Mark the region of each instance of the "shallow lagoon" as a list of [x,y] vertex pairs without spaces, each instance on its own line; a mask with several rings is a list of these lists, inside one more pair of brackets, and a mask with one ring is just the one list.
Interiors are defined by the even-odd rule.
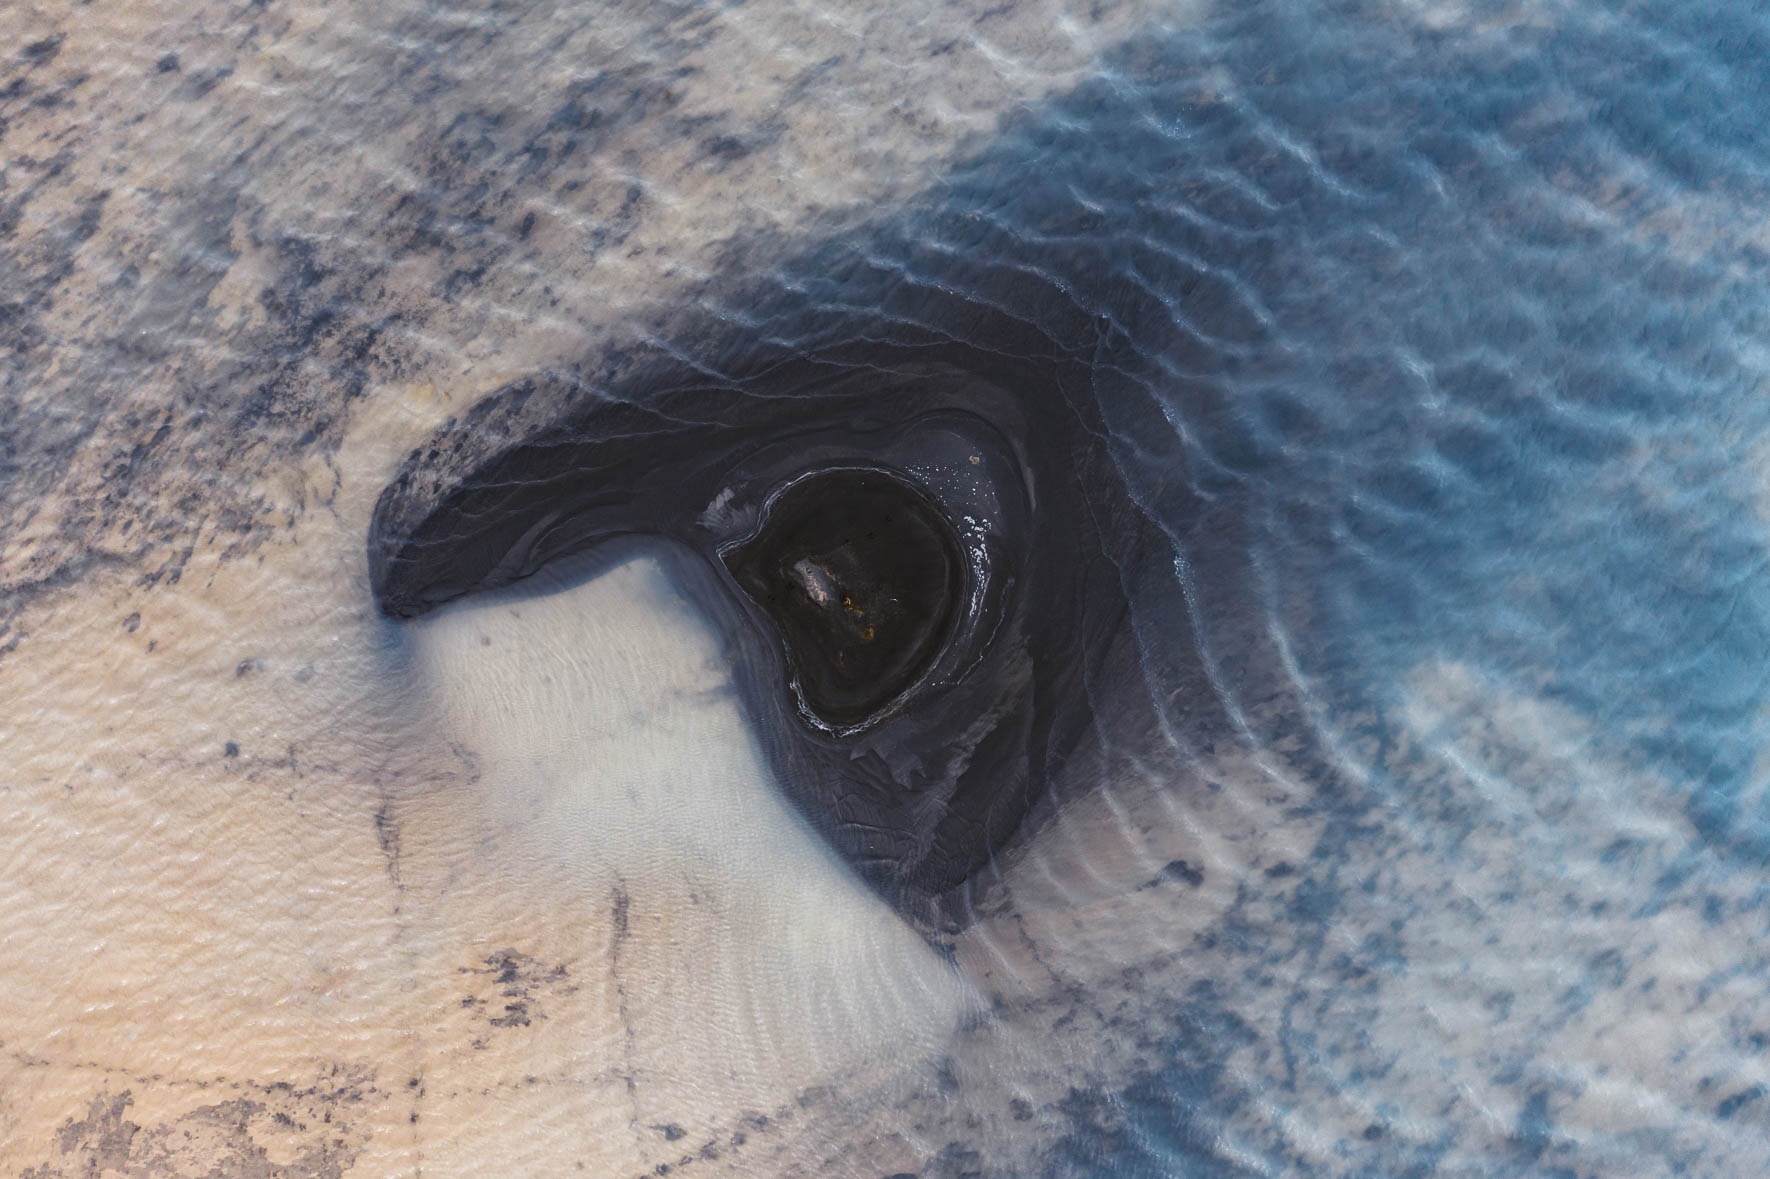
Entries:
[[[204,4],[161,16],[32,11],[5,67],[0,662],[4,835],[0,1113],[7,1170],[380,1175],[419,1172],[957,1175],[1755,1173],[1770,1141],[1764,690],[1766,25],[1743,6],[1274,5],[852,10],[740,7],[282,10]],[[673,450],[654,429],[618,455],[690,486],[733,430],[890,422],[923,390],[970,386],[1034,491],[1023,549],[1074,547],[1020,589],[1030,672],[1052,719],[962,760],[944,726],[983,732],[963,694],[890,734],[804,748],[769,642],[702,554],[634,539],[398,623],[376,608],[375,505],[403,479],[427,506],[564,422],[573,445],[622,437],[584,409],[611,399],[714,430]],[[1028,781],[1029,797],[957,895],[869,866],[844,799],[868,757],[910,783]]]

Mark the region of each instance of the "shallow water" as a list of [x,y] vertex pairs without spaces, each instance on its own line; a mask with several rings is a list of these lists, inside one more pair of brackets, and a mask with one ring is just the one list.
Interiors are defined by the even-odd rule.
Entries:
[[[0,89],[0,768],[0,1158],[16,1173],[278,1174],[1427,1175],[1758,1174],[1770,1163],[1770,760],[1765,759],[1770,277],[1769,22],[1747,4],[1331,4],[813,7],[393,6],[306,12],[195,3],[163,15],[20,10]],[[766,649],[692,551],[633,540],[402,624],[377,611],[367,552],[384,488],[436,496],[487,482],[483,462],[608,398],[710,434],[648,434],[622,451],[667,499],[742,428],[744,454],[847,396],[870,424],[920,397],[913,351],[1010,385],[1007,443],[1076,476],[1034,486],[1031,536],[1087,571],[1033,629],[1081,670],[1058,684],[1029,816],[974,874],[954,924],[934,928],[842,843],[844,760],[795,761],[767,696]],[[1003,754],[911,735],[852,747],[908,779]],[[777,376],[813,355],[828,379]]]

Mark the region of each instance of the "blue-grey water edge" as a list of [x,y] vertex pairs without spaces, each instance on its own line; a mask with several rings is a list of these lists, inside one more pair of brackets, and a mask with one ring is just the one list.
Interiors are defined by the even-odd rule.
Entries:
[[[1078,1094],[1066,1157],[1101,1174],[1254,1174],[1312,1170],[1286,1140],[1309,1132],[1312,1098],[1363,1098],[1376,1113],[1345,1162],[1351,1174],[1433,1174],[1457,1133],[1419,1114],[1393,1125],[1384,1111],[1418,1100],[1419,1073],[1356,1026],[1396,1017],[1378,995],[1408,993],[1404,929],[1444,918],[1405,894],[1418,883],[1381,868],[1400,830],[1446,871],[1505,876],[1491,909],[1469,896],[1477,925],[1588,924],[1581,948],[1523,938],[1557,962],[1536,1017],[1546,1035],[1608,990],[1653,990],[1632,949],[1631,925],[1672,906],[1693,922],[1765,904],[1770,808],[1764,764],[1766,612],[1762,489],[1767,242],[1695,207],[1762,208],[1770,175],[1759,127],[1770,107],[1763,14],[1719,6],[1577,5],[1481,36],[1437,38],[1372,20],[1369,6],[1248,5],[1194,33],[1126,49],[1108,74],[1035,116],[1008,121],[999,147],[956,174],[944,214],[911,223],[906,254],[926,240],[983,258],[1037,257],[1047,235],[1089,242],[1062,280],[1105,324],[1099,381],[1129,485],[1174,540],[1176,588],[1200,619],[1192,635],[1142,629],[1154,661],[1166,642],[1196,642],[1219,659],[1216,682],[1245,716],[1242,630],[1258,627],[1282,646],[1307,711],[1249,720],[1253,741],[1272,745],[1303,726],[1337,762],[1310,803],[1326,829],[1291,900],[1300,934],[1219,951],[1235,967],[1179,1005],[1140,1077],[1123,1094]],[[1540,767],[1506,763],[1447,785],[1422,781],[1387,719],[1435,661],[1511,685],[1580,717],[1595,737],[1575,754],[1662,778],[1690,824],[1690,841],[1647,851],[1621,831],[1594,847],[1590,809],[1631,805],[1626,784],[1532,781]],[[1729,1043],[1740,1071],[1705,1100],[1595,1143],[1557,1128],[1557,1105],[1605,1075],[1524,1045],[1428,1070],[1485,1073],[1526,1093],[1506,1150],[1473,1166],[1477,1174],[1726,1173],[1680,1146],[1693,1119],[1763,1121],[1765,1027],[1747,1019]],[[1263,985],[1262,971],[1297,954],[1331,980],[1293,989],[1280,1069],[1248,1080],[1227,1065],[1248,1030],[1222,992]],[[1546,862],[1519,876],[1478,835],[1516,821]],[[1449,760],[1483,718],[1465,714],[1418,735]],[[1765,984],[1761,941],[1726,971]],[[1362,941],[1330,948],[1347,910],[1364,910]],[[1511,988],[1495,987],[1486,1004],[1496,1024],[1516,1016]],[[1463,946],[1471,964],[1505,940],[1481,937]],[[1715,880],[1748,882],[1734,900],[1707,891]]]

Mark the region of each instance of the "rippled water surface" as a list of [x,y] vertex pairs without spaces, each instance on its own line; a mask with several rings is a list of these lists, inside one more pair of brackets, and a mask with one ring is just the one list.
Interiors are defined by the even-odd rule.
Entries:
[[[756,0],[734,5],[235,6],[0,11],[0,956],[0,1170],[24,1174],[1346,1175],[1751,1175],[1770,1171],[1770,581],[1770,20],[1751,3],[1261,3],[830,6]],[[999,699],[971,684],[878,737],[804,737],[754,628],[695,540],[744,510],[695,482],[717,463],[781,464],[812,422],[871,446],[966,382],[974,432],[1029,471],[1020,599],[1040,604],[1002,644]],[[403,622],[376,608],[375,538],[452,503],[436,567],[483,573],[466,541],[545,555],[530,526],[558,500],[642,535]],[[970,805],[965,821],[892,843],[855,782],[906,790],[905,815]],[[933,902],[892,865],[955,842],[981,855]]]

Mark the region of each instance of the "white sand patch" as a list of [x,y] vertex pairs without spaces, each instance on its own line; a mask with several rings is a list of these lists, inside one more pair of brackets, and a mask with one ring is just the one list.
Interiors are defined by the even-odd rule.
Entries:
[[771,778],[736,700],[719,638],[650,558],[637,557],[579,583],[550,571],[513,591],[449,606],[413,626],[414,679],[429,695],[437,734],[462,748],[478,771],[460,806],[432,804],[405,829],[408,848],[423,854],[437,813],[475,830],[452,833],[464,848],[432,902],[445,914],[457,889],[477,897],[509,885],[602,915],[584,935],[599,951],[608,937],[628,1070],[648,1083],[639,1120],[682,1120],[676,1102],[748,1109],[787,1099],[811,1077],[834,1075],[888,1049],[901,1058],[931,1051],[951,1032],[963,1006],[963,989],[954,972],[847,870],[788,803]]

